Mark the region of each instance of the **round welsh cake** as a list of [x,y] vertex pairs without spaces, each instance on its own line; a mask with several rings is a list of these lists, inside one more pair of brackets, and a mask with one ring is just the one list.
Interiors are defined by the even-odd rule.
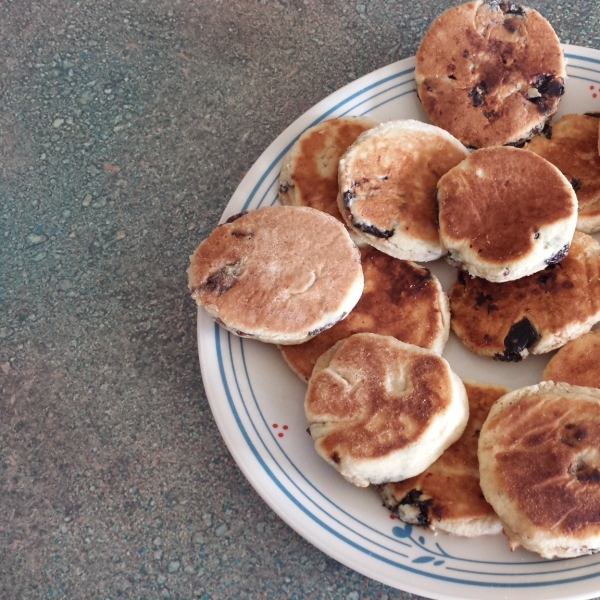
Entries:
[[532,274],[560,261],[568,252],[576,227],[578,203],[572,185],[554,165],[533,153],[510,147],[496,147],[477,150],[441,178],[438,184],[438,194],[440,238],[450,263],[474,275],[495,282],[506,282]]
[[216,228],[210,236],[201,243],[192,257],[188,271],[189,285],[193,298],[223,326],[237,335],[277,344],[291,344],[303,342],[345,317],[360,299],[364,282],[359,252],[343,224],[330,215],[308,207],[273,206],[235,216]]
[[362,134],[340,159],[338,207],[345,221],[362,239],[382,252],[401,259],[417,261],[430,261],[440,258],[442,254],[438,230],[435,196],[436,185],[440,177],[468,155],[467,149],[449,133],[437,127],[413,120],[399,120],[384,123]]
[[600,388],[600,329],[596,329],[568,342],[549,361],[542,375],[542,379],[557,382],[563,382],[580,386]]
[[449,9],[435,20],[422,41],[416,56],[415,78],[419,97],[426,112],[432,123],[447,130],[469,147],[475,148],[524,142],[542,129],[547,120],[555,113],[564,90],[566,72],[565,61],[559,41],[551,25],[537,11],[514,3],[497,0],[476,0]]
[[342,221],[337,204],[338,186],[338,166],[340,158],[361,133],[377,125],[377,121],[368,117],[350,116],[326,120],[306,130],[297,140],[284,158],[279,181],[279,200],[282,205],[307,206],[326,212]]
[[530,354],[543,354],[559,348],[569,341],[589,331],[600,318],[600,246],[596,240],[587,234],[576,232],[568,255],[558,265],[550,265],[543,271],[517,280],[504,283],[493,283],[480,278],[472,278],[460,273],[457,281],[450,290],[451,328],[466,346],[475,353],[505,361],[516,362]]
[[541,156],[556,166],[570,182],[578,198],[578,210],[577,229],[587,233],[600,231],[600,155],[598,151],[599,137],[598,133],[600,120],[599,116],[570,114],[563,117],[545,129],[543,133],[531,139],[525,148]]
[[386,506],[402,521],[427,527],[433,530],[469,537],[498,533],[501,529],[501,524],[493,509],[483,496],[479,483],[479,471],[477,454],[479,433],[494,402],[511,390],[503,387],[464,380],[469,402],[469,421],[460,439],[453,444],[429,467],[419,475],[397,482],[391,482],[379,487],[379,491]]
[[349,315],[329,329],[302,344],[281,346],[281,351],[286,362],[305,382],[309,379],[317,359],[337,342],[353,334],[366,332],[390,335],[404,342],[430,349],[441,355],[449,335],[450,315],[447,298],[438,279],[427,269],[415,263],[394,258],[373,248],[361,249],[362,263],[365,283],[362,297]]
[[494,404],[480,434],[478,449],[481,487],[486,499],[498,514],[512,549],[521,546],[546,558],[571,557],[600,551],[600,390],[561,383],[544,382],[506,394]]
[[464,385],[445,360],[434,352],[401,342],[390,336],[362,332],[339,342],[319,358],[312,373],[305,399],[305,411],[317,453],[341,473],[344,478],[360,487],[404,479],[420,473],[438,458],[446,448],[461,436],[468,418],[468,403]]

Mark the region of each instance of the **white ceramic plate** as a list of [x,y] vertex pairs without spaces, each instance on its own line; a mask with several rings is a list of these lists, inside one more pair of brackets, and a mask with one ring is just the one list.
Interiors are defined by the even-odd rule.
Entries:
[[[432,598],[504,600],[509,599],[573,599],[600,596],[600,555],[573,559],[548,561],[525,551],[510,552],[505,538],[501,535],[470,539],[433,534],[391,518],[374,490],[358,488],[346,482],[315,453],[302,408],[306,386],[288,369],[276,347],[238,338],[216,325],[202,308],[198,314],[199,353],[203,379],[210,405],[221,433],[236,462],[255,489],[282,519],[318,548],[354,570],[393,587]],[[370,115],[382,121],[403,118],[426,119],[415,93],[413,57],[390,65],[361,78],[329,96],[300,117],[275,140],[253,166],[235,192],[222,217],[276,203],[279,169],[284,155],[303,130],[325,119],[347,115]],[[514,388],[538,382],[548,358],[530,357],[518,364],[501,363],[472,356],[452,334],[444,354],[460,377],[507,385]],[[559,114],[600,111],[600,51],[571,46],[563,46],[568,60],[568,79]],[[440,279],[446,291],[456,273],[442,261],[427,264]]]

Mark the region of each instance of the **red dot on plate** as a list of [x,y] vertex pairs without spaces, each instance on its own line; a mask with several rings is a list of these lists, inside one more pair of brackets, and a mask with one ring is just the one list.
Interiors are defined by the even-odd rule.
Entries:
[[395,515],[391,514],[390,515],[390,519],[393,520],[396,518]]
[[278,428],[278,425],[279,424],[275,423],[271,426],[274,428]]
[[281,438],[285,435],[283,433],[279,433],[278,436],[279,437]]
[[597,98],[597,94],[595,92],[593,95],[593,98]]
[[590,85],[590,90],[594,90],[594,85]]
[[283,428],[285,430],[289,429],[288,428],[288,425],[284,425]]

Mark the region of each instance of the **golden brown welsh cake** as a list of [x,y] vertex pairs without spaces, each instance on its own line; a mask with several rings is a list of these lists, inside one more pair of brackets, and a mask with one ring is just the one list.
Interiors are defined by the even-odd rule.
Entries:
[[347,317],[303,344],[282,346],[281,351],[288,365],[305,381],[309,379],[317,359],[338,341],[356,333],[369,332],[392,336],[404,342],[430,349],[440,354],[449,336],[450,316],[447,297],[438,280],[429,270],[414,263],[397,259],[371,248],[361,251],[365,286],[360,300]]
[[438,184],[438,193],[440,240],[447,253],[447,259],[454,265],[476,276],[495,282],[506,282],[529,275],[561,260],[568,251],[577,221],[577,198],[569,181],[554,165],[533,153],[510,147],[494,147],[476,150],[466,159],[442,176]]
[[422,41],[416,56],[415,78],[419,97],[432,123],[447,130],[469,147],[475,148],[524,142],[542,129],[547,120],[556,112],[559,101],[564,92],[566,73],[565,61],[559,41],[551,25],[537,11],[514,3],[495,0],[476,0],[449,9],[434,21]]
[[386,506],[403,521],[428,527],[432,530],[470,537],[498,533],[501,529],[500,522],[492,507],[486,501],[480,488],[477,452],[479,433],[493,403],[511,390],[504,387],[469,381],[464,381],[469,403],[469,420],[461,438],[448,448],[433,464],[420,474],[399,482],[392,482],[379,487],[379,491]]
[[325,212],[342,220],[337,204],[338,186],[338,165],[340,158],[360,134],[379,123],[370,117],[349,116],[326,120],[306,130],[293,145],[284,159],[279,181],[279,200],[282,205],[308,206]]
[[564,116],[545,130],[543,134],[536,136],[527,144],[526,149],[536,153],[555,165],[571,183],[576,193],[579,205],[577,223],[577,229],[587,233],[600,231],[600,156],[598,152],[599,137],[598,133],[600,120],[599,116],[570,114]]
[[468,152],[461,143],[444,130],[415,120],[400,120],[386,122],[362,134],[341,158],[339,165],[339,187],[338,206],[345,221],[362,239],[382,252],[401,259],[419,261],[432,261],[443,255],[439,238],[435,200],[436,185],[440,177],[466,157]]
[[543,379],[558,382],[564,382],[574,385],[589,387],[600,388],[600,328],[568,342],[556,353],[548,363],[542,377]]
[[189,287],[195,300],[220,324],[237,335],[255,338],[265,342],[281,344],[300,343],[333,325],[350,312],[361,296],[364,282],[359,252],[342,223],[323,212],[307,207],[273,206],[234,216],[217,228],[200,245],[192,257],[188,271]]
[[480,278],[471,278],[461,273],[449,293],[451,316],[451,328],[468,348],[475,353],[507,361],[519,361],[530,353],[542,354],[558,348],[567,342],[589,331],[600,318],[600,246],[596,240],[587,234],[576,232],[569,253],[559,264],[551,265],[541,272],[518,280],[504,283],[493,283]]
[[504,396],[494,404],[480,434],[478,450],[481,489],[500,518],[512,549],[521,546],[546,558],[576,556],[600,551],[600,390],[561,383],[544,382],[537,385],[520,389]]
[[460,437],[468,419],[468,404],[464,385],[445,360],[432,351],[403,343],[390,336],[362,332],[339,342],[319,358],[311,376],[305,400],[305,411],[318,454],[341,473],[344,478],[358,486],[396,481],[418,474],[438,458],[445,449]]

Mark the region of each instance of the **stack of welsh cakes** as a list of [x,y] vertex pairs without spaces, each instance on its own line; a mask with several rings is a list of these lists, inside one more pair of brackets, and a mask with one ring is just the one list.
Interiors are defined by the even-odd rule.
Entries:
[[[406,522],[455,535],[474,536],[504,532],[512,549],[521,546],[545,557],[566,557],[600,551],[600,335],[591,330],[600,319],[600,245],[590,234],[600,230],[600,162],[597,115],[569,115],[552,122],[565,89],[566,69],[560,43],[550,24],[536,10],[499,0],[477,0],[449,9],[433,22],[417,53],[415,77],[418,96],[431,123],[400,119],[381,123],[367,117],[341,117],[321,122],[302,133],[282,162],[278,205],[238,215],[218,227],[195,251],[188,271],[191,294],[219,324],[238,335],[277,345],[287,365],[308,385],[304,408],[317,453],[352,484],[375,487],[393,514]],[[451,329],[472,353],[505,362],[509,382],[511,363],[557,350],[538,385],[514,390],[480,381],[462,381],[442,354]],[[424,263],[444,258],[457,272],[448,294]]]

